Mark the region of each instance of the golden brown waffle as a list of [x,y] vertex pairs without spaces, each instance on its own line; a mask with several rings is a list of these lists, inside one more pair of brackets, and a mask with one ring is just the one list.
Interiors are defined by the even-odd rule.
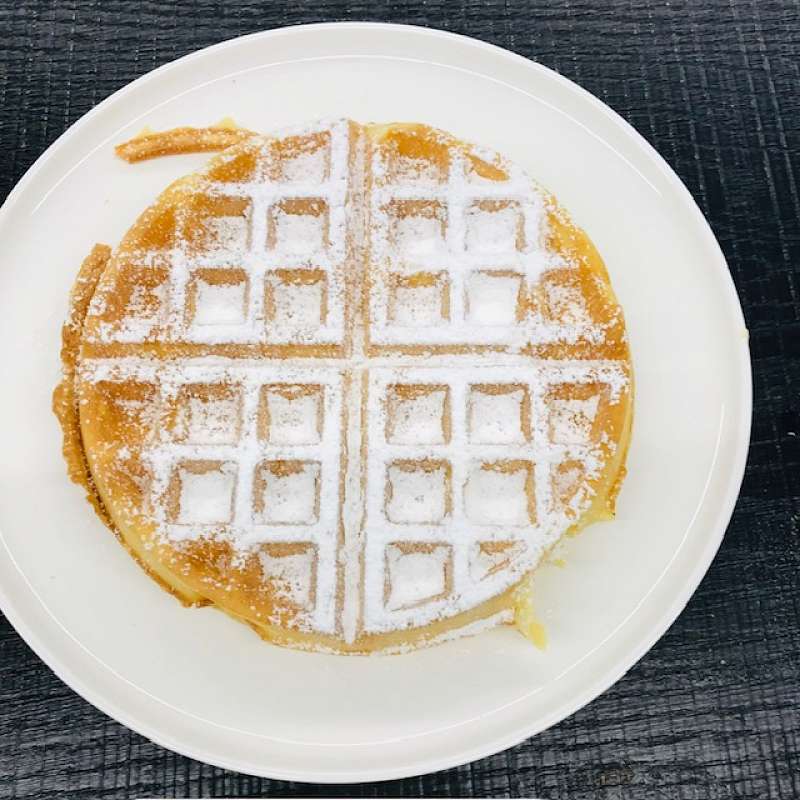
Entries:
[[[203,148],[239,140],[200,172],[177,181],[137,220],[113,254],[96,247],[80,274],[64,339],[65,377],[55,396],[72,475],[84,483],[101,515],[151,574],[187,604],[214,604],[250,624],[268,640],[300,647],[356,653],[414,646],[501,622],[530,617],[519,586],[563,533],[611,515],[624,468],[631,421],[631,371],[624,322],[597,250],[547,193],[502,158],[423,125],[362,126],[342,119],[266,137],[239,132],[212,135]],[[137,158],[181,150],[192,137],[184,130],[128,148]]]

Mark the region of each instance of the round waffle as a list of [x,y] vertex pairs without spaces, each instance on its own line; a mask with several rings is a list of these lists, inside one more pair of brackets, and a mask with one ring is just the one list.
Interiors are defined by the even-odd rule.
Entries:
[[[548,193],[499,156],[422,125],[364,126],[341,119],[270,136],[225,134],[236,142],[201,171],[175,182],[140,216],[114,252],[97,245],[80,271],[64,336],[64,379],[54,395],[72,476],[85,485],[98,512],[150,574],[188,605],[214,604],[278,644],[345,652],[402,649],[513,620],[531,635],[535,631],[525,579],[562,534],[611,515],[624,470],[632,413],[631,369],[623,319],[598,252]],[[163,142],[147,142],[135,152],[170,152]]]

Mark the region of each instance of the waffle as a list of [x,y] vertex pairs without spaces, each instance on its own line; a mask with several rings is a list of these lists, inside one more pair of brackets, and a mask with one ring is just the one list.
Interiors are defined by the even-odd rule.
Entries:
[[[402,650],[514,620],[533,639],[539,631],[530,606],[530,574],[563,534],[611,515],[622,478],[632,415],[632,377],[623,317],[596,249],[548,194],[502,157],[420,124],[362,125],[339,119],[267,136],[227,132],[236,140],[202,171],[175,182],[141,215],[114,252],[98,245],[81,268],[64,334],[64,378],[54,394],[72,477],[85,485],[96,510],[150,574],[187,605],[214,604],[278,644],[340,653]],[[178,150],[193,138],[184,128],[172,142],[152,138],[129,149],[136,159]]]

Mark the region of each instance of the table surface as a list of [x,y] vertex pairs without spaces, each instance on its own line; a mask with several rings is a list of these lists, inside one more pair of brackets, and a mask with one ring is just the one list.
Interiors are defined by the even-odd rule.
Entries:
[[719,554],[688,607],[661,641],[616,685],[573,717],[511,750],[454,770],[407,780],[338,788],[270,781],[228,772],[168,752],[104,716],[59,681],[0,616],[0,798],[71,798],[314,796],[534,796],[544,798],[800,798],[800,545],[800,193],[800,4],[784,0],[658,2],[641,0],[408,0],[298,3],[81,1],[23,2],[0,0],[0,194],[3,198],[50,143],[100,100],[143,73],[196,49],[249,32],[291,24],[338,20],[380,20],[436,27],[484,39],[549,66],[589,90],[621,114],[652,143],[689,187],[722,245],[742,301],[751,336],[755,396],[752,445],[741,497]]

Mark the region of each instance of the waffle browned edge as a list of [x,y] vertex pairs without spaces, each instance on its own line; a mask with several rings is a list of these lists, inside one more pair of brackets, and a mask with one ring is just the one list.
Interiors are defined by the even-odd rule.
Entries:
[[257,134],[251,131],[236,127],[211,126],[203,128],[181,127],[161,132],[143,133],[115,147],[115,153],[121,158],[129,163],[136,163],[140,161],[171,155],[181,155],[191,153],[218,152]]
[[86,455],[81,430],[76,388],[77,366],[84,324],[90,303],[98,283],[111,257],[111,247],[97,243],[82,263],[70,294],[68,316],[62,328],[61,360],[62,364],[62,379],[53,391],[52,408],[61,426],[63,435],[62,452],[67,465],[69,478],[85,490],[86,498],[104,525],[110,529],[118,540],[146,573],[163,588],[187,606],[201,606],[210,604],[209,600],[189,601],[146,564],[128,543],[115,524],[93,479]]

